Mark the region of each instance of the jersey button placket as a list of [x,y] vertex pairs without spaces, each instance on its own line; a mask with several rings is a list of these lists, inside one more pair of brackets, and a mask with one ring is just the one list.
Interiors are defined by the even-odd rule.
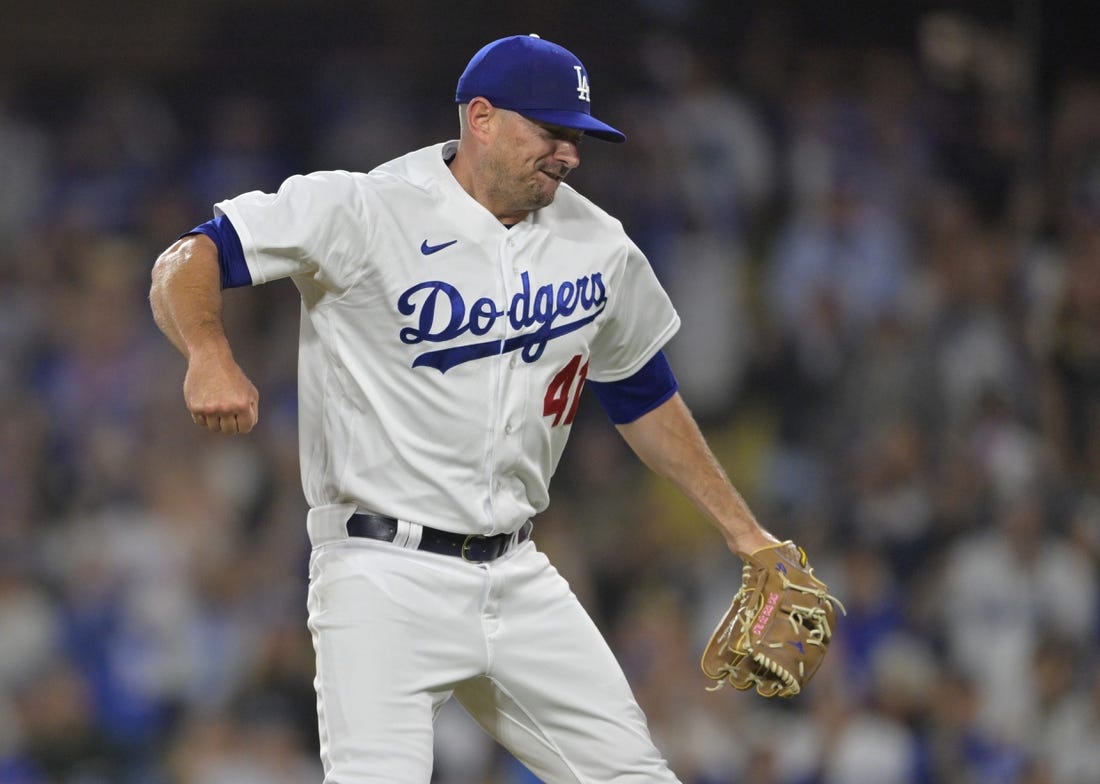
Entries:
[[[522,396],[524,387],[522,379],[518,377],[522,349],[511,352],[508,362],[509,371],[504,387],[505,393],[502,400],[507,416],[504,429],[505,436],[513,436],[519,429],[519,422],[518,417],[522,416],[521,402],[517,398]],[[506,241],[506,253],[510,258],[514,281],[518,281],[522,271],[522,265],[516,249],[521,244],[520,237],[513,233]],[[524,227],[518,226],[511,231],[523,231]]]
[[[498,432],[506,436],[511,434],[512,420],[509,404],[509,371],[516,366],[514,361],[516,352],[512,352],[512,356],[506,359],[502,354],[497,360],[497,385],[495,399],[496,421],[500,423]],[[499,510],[512,504],[502,504],[506,488],[503,476],[511,460],[510,450],[504,438],[498,437],[497,442],[492,448],[493,456],[491,463],[490,491],[493,498],[492,507]],[[500,245],[500,268],[502,300],[507,308],[516,292],[516,281],[518,276],[515,272],[518,264],[514,252],[515,238],[509,235]],[[506,341],[518,332],[507,316],[503,320],[502,340]]]

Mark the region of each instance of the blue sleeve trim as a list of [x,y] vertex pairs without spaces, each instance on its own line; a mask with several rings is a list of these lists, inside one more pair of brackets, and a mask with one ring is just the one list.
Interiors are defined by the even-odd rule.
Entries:
[[669,400],[678,391],[678,384],[663,351],[659,351],[642,368],[628,378],[613,382],[588,382],[601,405],[614,424],[620,425],[632,422]]
[[202,234],[210,238],[218,248],[218,258],[220,270],[221,285],[223,289],[252,285],[252,278],[244,258],[243,249],[238,234],[226,215],[220,215],[194,228],[186,234]]

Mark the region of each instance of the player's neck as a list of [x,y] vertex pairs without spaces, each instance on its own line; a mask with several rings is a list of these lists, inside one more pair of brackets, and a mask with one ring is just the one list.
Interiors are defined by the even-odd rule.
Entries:
[[521,222],[529,215],[531,211],[518,211],[506,210],[495,204],[489,194],[489,189],[481,186],[471,163],[469,154],[464,154],[461,143],[455,155],[447,164],[452,175],[464,190],[503,224],[509,228]]

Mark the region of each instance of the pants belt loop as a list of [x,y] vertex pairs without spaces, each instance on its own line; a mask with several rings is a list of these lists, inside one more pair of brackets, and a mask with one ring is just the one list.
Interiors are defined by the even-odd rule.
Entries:
[[534,524],[529,518],[512,534],[507,549],[512,549],[520,544],[530,538]]
[[412,550],[418,550],[423,532],[423,527],[418,524],[403,520],[397,520],[397,530],[394,538],[393,543],[401,547]]

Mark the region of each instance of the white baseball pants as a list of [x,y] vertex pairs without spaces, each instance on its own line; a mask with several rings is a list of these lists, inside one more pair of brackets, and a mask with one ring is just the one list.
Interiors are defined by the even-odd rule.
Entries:
[[309,624],[317,656],[316,685],[324,784],[428,784],[431,777],[434,715],[453,694],[482,727],[547,784],[670,784],[678,782],[653,744],[644,717],[612,652],[564,580],[531,540],[491,563],[471,564],[459,558],[405,549],[390,543],[347,537],[338,526],[311,526],[312,551],[308,600]]

